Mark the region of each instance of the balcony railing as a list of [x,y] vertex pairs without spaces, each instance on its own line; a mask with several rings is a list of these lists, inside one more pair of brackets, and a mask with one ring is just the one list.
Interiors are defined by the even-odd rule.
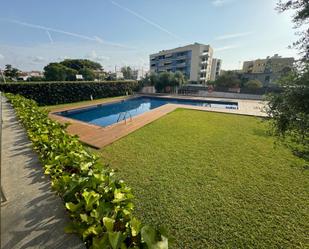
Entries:
[[207,52],[203,52],[205,53],[200,54],[200,57],[205,58],[203,57],[208,57],[209,55],[209,53]]
[[177,68],[186,67],[186,63],[184,62],[182,63],[180,63],[176,65]]
[[187,59],[187,56],[185,55],[181,55],[183,56],[179,56],[175,59],[178,60],[183,60]]

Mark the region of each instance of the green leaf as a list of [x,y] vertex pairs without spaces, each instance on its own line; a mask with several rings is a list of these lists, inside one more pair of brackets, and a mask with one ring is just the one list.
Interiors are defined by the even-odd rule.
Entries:
[[102,233],[103,230],[101,226],[97,226],[93,225],[94,226],[91,226],[85,230],[82,234],[83,235],[83,239],[85,239],[90,235],[97,235],[101,233]]
[[141,235],[143,240],[147,245],[149,247],[153,246],[156,242],[156,232],[154,228],[148,225],[146,225],[142,227],[141,231]]
[[146,225],[141,230],[141,235],[143,240],[147,245],[149,249],[168,249],[168,239],[164,236],[161,235],[161,240],[159,241],[158,239],[157,232],[153,227]]
[[114,219],[108,217],[104,217],[103,220],[104,225],[106,228],[108,232],[112,232],[113,230],[114,225],[115,221]]
[[94,204],[98,204],[98,200],[100,199],[100,195],[94,191],[87,192],[89,191],[85,190],[82,194],[82,195],[84,198],[86,202],[86,211],[90,211],[93,207]]
[[115,189],[114,194],[114,198],[113,203],[116,203],[124,201],[126,198],[126,194],[122,193],[121,190],[122,189]]
[[134,216],[131,221],[131,232],[133,237],[134,235],[134,237],[138,235],[140,232],[141,227],[141,223],[138,219],[137,220]]
[[70,211],[72,212],[76,212],[82,205],[82,203],[80,202],[77,204],[75,204],[71,202],[66,202],[68,203],[65,203],[66,208]]
[[104,234],[104,236],[100,238],[96,237],[93,238],[92,243],[92,249],[110,249],[110,245],[109,241],[108,236],[107,234]]
[[108,235],[110,243],[113,249],[119,249],[121,245],[125,238],[122,234],[121,232],[109,232]]
[[94,163],[90,162],[87,162],[89,163],[82,163],[80,164],[80,168],[82,171],[86,171],[89,170],[89,169],[92,165]]

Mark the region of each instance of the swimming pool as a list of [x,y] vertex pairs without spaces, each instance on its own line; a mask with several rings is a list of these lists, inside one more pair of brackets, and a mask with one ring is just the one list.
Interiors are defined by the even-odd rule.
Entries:
[[210,107],[215,108],[219,108],[238,109],[238,104],[235,102],[204,101],[200,100],[179,99],[173,98],[147,97],[143,96],[108,104],[103,104],[86,108],[67,111],[56,113],[59,115],[69,118],[74,119],[96,125],[104,127],[114,124],[121,121],[125,119],[129,119],[135,116],[139,115],[166,104],[178,104],[200,106]]

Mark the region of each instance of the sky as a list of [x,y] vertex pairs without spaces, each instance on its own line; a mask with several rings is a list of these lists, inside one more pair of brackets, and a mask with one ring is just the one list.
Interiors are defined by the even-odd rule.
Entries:
[[0,0],[1,11],[0,22],[0,68],[9,63],[22,70],[42,70],[44,66],[51,62],[59,61],[69,58],[80,58],[89,59],[99,62],[107,71],[126,65],[139,69],[149,70],[149,55],[164,49],[169,49],[197,42],[204,44],[210,44],[214,50],[214,56],[223,60],[222,68],[228,70],[241,68],[243,61],[266,57],[276,54],[297,57],[297,51],[287,48],[297,39],[291,18],[292,13],[278,13],[275,9],[277,0],[91,0],[87,1],[75,0]]

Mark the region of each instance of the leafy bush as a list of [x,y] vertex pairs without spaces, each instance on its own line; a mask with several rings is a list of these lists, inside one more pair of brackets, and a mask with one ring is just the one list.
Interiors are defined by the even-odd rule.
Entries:
[[113,249],[138,248],[161,249],[168,248],[168,242],[167,237],[160,232],[149,226],[144,226],[132,215],[133,207],[131,191],[122,180],[117,180],[113,171],[109,170],[100,163],[99,157],[87,150],[79,141],[77,136],[71,136],[65,132],[66,125],[58,123],[48,118],[48,112],[39,108],[35,102],[18,95],[5,94],[14,107],[21,122],[26,129],[29,138],[32,142],[34,150],[38,152],[40,160],[44,167],[44,173],[51,177],[53,190],[56,190],[63,200],[66,208],[69,214],[72,219],[72,223],[66,229],[67,232],[76,233],[80,235],[87,247],[95,249],[98,248],[109,248]]
[[106,81],[104,82],[44,82],[10,83],[0,85],[0,91],[23,95],[24,97],[32,99],[36,101],[40,105],[50,105],[67,103],[88,100],[92,97],[95,99],[107,97],[111,97],[125,95],[126,93],[131,94],[138,87],[138,83],[135,81]]
[[225,73],[220,75],[214,82],[214,83],[216,87],[220,87],[235,88],[240,87],[241,82],[240,79],[240,75],[232,71],[228,71]]
[[253,79],[251,80],[250,80],[244,83],[244,87],[245,87],[249,89],[254,90],[262,88],[263,86],[262,82],[258,80]]

